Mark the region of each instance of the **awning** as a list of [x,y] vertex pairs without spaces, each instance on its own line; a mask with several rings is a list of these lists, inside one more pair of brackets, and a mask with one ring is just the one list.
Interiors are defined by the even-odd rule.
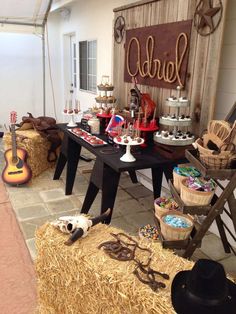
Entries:
[[15,32],[40,33],[42,33],[43,28],[46,21],[51,6],[52,0],[1,0],[0,9],[0,31]]

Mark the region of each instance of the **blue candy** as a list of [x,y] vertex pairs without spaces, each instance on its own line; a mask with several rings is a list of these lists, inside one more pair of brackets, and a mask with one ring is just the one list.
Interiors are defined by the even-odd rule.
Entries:
[[190,224],[187,223],[186,220],[180,217],[172,215],[166,215],[163,220],[165,223],[175,228],[186,228],[190,227]]

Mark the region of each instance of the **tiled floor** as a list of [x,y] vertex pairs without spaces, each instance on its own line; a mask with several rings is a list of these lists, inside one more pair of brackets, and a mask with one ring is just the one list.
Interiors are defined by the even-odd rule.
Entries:
[[[66,197],[64,191],[65,173],[63,173],[61,179],[54,181],[53,179],[54,168],[49,169],[33,180],[24,186],[16,187],[7,186],[7,196],[0,191],[1,203],[8,196],[10,201],[21,229],[32,259],[36,258],[36,253],[34,243],[34,233],[36,228],[47,221],[51,221],[60,216],[79,214],[87,188],[90,175],[91,174],[84,170],[92,169],[93,162],[88,163],[81,160],[78,167],[77,174],[72,195]],[[136,235],[140,226],[149,223],[153,224],[153,201],[152,192],[139,183],[134,185],[131,181],[128,175],[122,173],[121,177],[112,220],[111,224],[118,227],[131,234]],[[232,274],[236,279],[236,257],[232,254],[226,254],[223,249],[220,239],[214,234],[207,233],[203,241],[201,249],[197,249],[192,257],[195,261],[199,258],[208,258],[216,260],[220,262],[224,265],[226,270]],[[99,214],[101,194],[99,193],[90,211],[93,216]],[[0,150],[0,172],[4,166],[3,158],[3,149]],[[163,195],[168,192],[164,189],[162,191]],[[89,154],[85,150],[84,154]]]

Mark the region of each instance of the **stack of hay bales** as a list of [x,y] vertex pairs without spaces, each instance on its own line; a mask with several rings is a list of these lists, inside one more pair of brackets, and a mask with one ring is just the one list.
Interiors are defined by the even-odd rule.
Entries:
[[[101,224],[96,226],[91,229],[87,237],[80,239],[71,246],[63,245],[69,237],[57,230],[49,224],[46,224],[36,231],[36,245],[38,255],[36,261],[36,272],[38,280],[38,289],[39,303],[38,314],[58,313],[105,314],[126,314],[134,313],[138,314],[149,313],[167,314],[176,313],[172,307],[170,293],[172,278],[181,270],[187,270],[192,269],[193,263],[175,255],[172,251],[168,250],[162,248],[160,243],[150,243],[139,241],[141,247],[148,247],[154,252],[151,267],[161,272],[169,274],[171,280],[165,280],[158,276],[158,281],[165,282],[167,288],[158,290],[158,292],[152,291],[150,287],[140,282],[133,273],[136,265],[134,261],[118,261],[110,258],[102,249],[98,249],[99,245],[106,241],[114,240],[110,233],[118,233],[122,231],[113,227]],[[144,261],[147,256],[147,252],[141,251],[139,258]]]
[[[47,161],[48,150],[49,150],[51,144],[48,140],[40,135],[37,131],[31,129],[29,130],[17,130],[16,133],[17,143],[17,147],[22,148],[26,150],[28,154],[27,164],[28,164],[32,171],[32,178],[37,176],[50,167],[55,164]],[[12,147],[11,133],[6,133],[3,138],[5,151],[6,150]]]

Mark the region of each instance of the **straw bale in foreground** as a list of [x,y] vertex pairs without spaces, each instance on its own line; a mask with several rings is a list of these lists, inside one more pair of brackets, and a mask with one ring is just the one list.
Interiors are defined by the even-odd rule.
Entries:
[[[29,130],[22,130],[16,131],[17,139],[17,147],[25,149],[28,153],[28,157],[27,162],[32,171],[32,177],[36,177],[44,171],[55,164],[47,161],[48,151],[51,145],[49,141],[45,138],[40,135],[37,131],[31,129]],[[11,148],[12,146],[11,133],[6,133],[3,138],[4,142],[4,147],[6,150]]]
[[[37,230],[36,235],[36,244],[38,255],[36,262],[36,270],[38,281],[38,286],[39,304],[38,313],[42,314],[47,313],[65,314],[69,313],[92,314],[139,314],[149,313],[168,314],[175,313],[171,305],[170,290],[172,280],[176,273],[182,270],[192,269],[193,263],[175,255],[169,250],[163,249],[159,243],[149,243],[140,241],[140,245],[150,247],[154,253],[151,266],[158,271],[164,272],[170,275],[170,281],[165,280],[160,277],[160,281],[165,281],[166,289],[161,289],[156,293],[152,291],[150,287],[140,282],[132,273],[136,264],[132,261],[123,262],[112,259],[106,255],[103,249],[98,249],[99,244],[106,241],[115,239],[109,233],[117,233],[122,231],[107,225],[100,224],[92,228],[86,238],[82,238],[69,247],[63,244],[68,237],[52,227],[50,224],[46,224]],[[139,252],[139,258],[145,260],[147,253]]]

